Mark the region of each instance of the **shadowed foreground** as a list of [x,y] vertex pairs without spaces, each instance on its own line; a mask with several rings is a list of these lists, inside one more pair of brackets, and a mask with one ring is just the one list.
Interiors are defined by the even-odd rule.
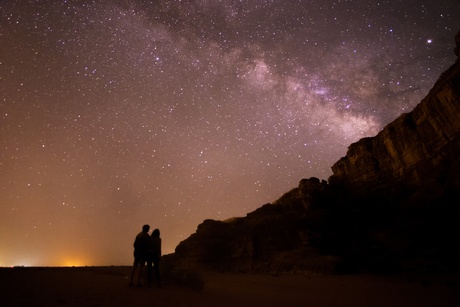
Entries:
[[451,276],[416,278],[401,278],[370,275],[313,275],[309,276],[283,275],[276,277],[268,275],[203,273],[202,278],[205,283],[202,291],[193,290],[189,286],[166,280],[162,288],[152,287],[127,287],[130,267],[90,267],[86,268],[8,268],[0,269],[0,295],[3,306],[164,306],[329,306],[460,306],[460,289],[458,277]]

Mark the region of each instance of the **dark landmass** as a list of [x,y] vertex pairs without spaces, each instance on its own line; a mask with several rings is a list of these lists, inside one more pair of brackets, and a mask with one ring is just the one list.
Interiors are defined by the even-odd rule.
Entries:
[[368,307],[379,306],[420,306],[459,306],[459,282],[452,276],[448,279],[408,279],[371,275],[281,275],[277,277],[265,274],[202,273],[201,278],[206,285],[201,291],[167,278],[162,288],[148,286],[140,287],[128,287],[130,267],[99,267],[51,268],[29,267],[25,268],[0,268],[0,305],[5,307],[22,306],[97,306],[101,307],[134,306],[201,306],[243,307],[264,306],[313,306],[317,307],[330,306],[364,306]]
[[[225,272],[252,272],[277,274],[342,273],[354,273],[365,272],[391,274],[400,272],[426,274],[460,273],[459,222],[460,196],[460,56],[454,65],[442,74],[430,92],[412,112],[404,114],[388,125],[375,137],[361,139],[350,146],[346,155],[332,166],[333,174],[327,182],[313,178],[301,180],[298,187],[288,192],[272,204],[267,204],[243,217],[223,221],[207,220],[200,224],[196,232],[177,246],[175,253],[164,257],[166,263],[177,270],[203,269]],[[459,57],[460,31],[456,37],[455,53]]]

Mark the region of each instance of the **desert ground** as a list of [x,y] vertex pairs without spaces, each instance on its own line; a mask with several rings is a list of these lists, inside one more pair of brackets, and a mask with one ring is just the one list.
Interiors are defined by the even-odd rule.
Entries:
[[40,267],[0,268],[0,306],[159,306],[291,306],[410,306],[460,306],[460,277],[452,275],[418,277],[414,276],[340,275],[268,275],[201,272],[199,276],[204,283],[203,290],[196,290],[192,284],[165,279],[161,287],[146,284],[142,287],[128,287],[130,267],[78,267],[72,268]]

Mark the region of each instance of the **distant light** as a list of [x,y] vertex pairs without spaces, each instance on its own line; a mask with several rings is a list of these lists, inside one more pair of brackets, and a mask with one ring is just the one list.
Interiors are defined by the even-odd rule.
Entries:
[[431,41],[433,40],[429,39],[428,38],[427,43],[431,44],[433,42]]

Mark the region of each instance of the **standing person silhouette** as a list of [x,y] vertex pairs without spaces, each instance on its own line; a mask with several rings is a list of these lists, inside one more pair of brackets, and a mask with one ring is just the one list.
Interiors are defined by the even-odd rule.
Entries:
[[157,282],[158,287],[161,287],[160,277],[159,270],[159,264],[161,257],[161,242],[160,233],[159,229],[155,229],[152,233],[151,237],[149,238],[151,239],[150,244],[148,251],[147,261],[148,269],[148,280],[150,284],[152,280],[152,261],[153,263],[155,275]]
[[139,265],[140,269],[138,274],[137,283],[137,287],[142,287],[141,279],[142,273],[143,268],[146,260],[147,260],[147,252],[150,245],[150,237],[148,233],[150,226],[148,225],[144,225],[141,232],[137,235],[134,244],[134,261],[132,271],[131,273],[129,286],[133,286],[133,281],[136,269]]

